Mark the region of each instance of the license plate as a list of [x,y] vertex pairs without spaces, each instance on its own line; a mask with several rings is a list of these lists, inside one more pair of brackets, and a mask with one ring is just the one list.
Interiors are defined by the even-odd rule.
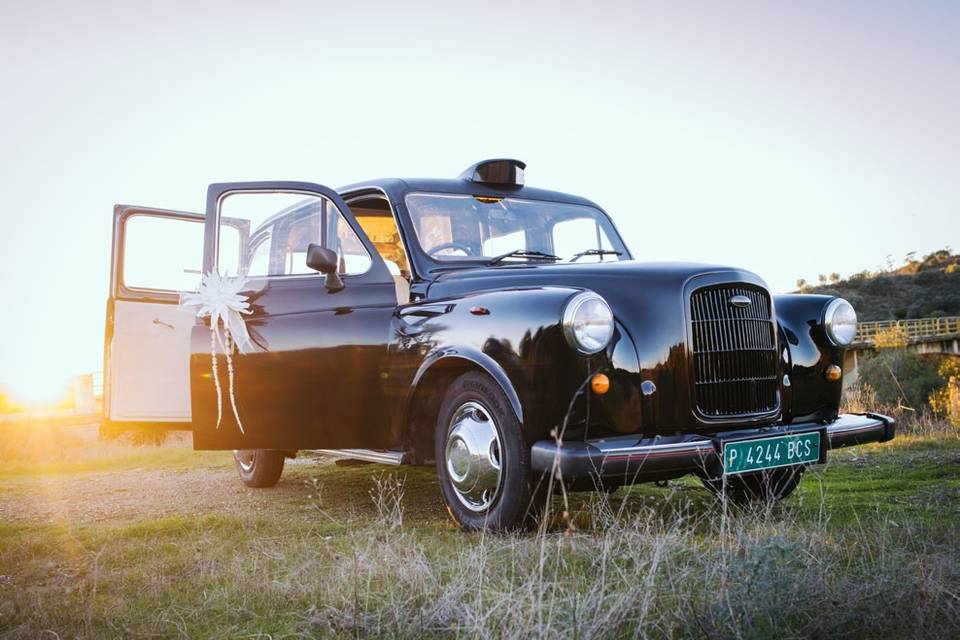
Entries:
[[821,437],[819,431],[807,433],[737,441],[728,441],[723,443],[723,454],[724,474],[731,475],[798,464],[819,462],[821,455]]

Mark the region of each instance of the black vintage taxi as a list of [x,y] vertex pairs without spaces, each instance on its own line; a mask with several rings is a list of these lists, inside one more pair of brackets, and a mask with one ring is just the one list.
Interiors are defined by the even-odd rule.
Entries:
[[[855,338],[856,314],[843,299],[813,295],[772,295],[762,279],[746,270],[716,265],[636,262],[607,213],[586,198],[524,186],[524,162],[502,159],[479,162],[454,179],[380,179],[334,189],[301,181],[211,184],[204,215],[120,205],[115,210],[111,290],[106,314],[105,423],[114,427],[141,424],[192,429],[195,449],[233,450],[240,478],[251,487],[269,487],[278,482],[286,459],[306,450],[381,464],[436,465],[442,495],[455,521],[464,529],[511,529],[522,525],[538,512],[546,486],[611,490],[625,484],[697,474],[709,489],[735,500],[780,499],[794,490],[807,466],[825,462],[828,449],[894,438],[894,421],[880,414],[840,415],[842,350]],[[243,316],[252,348],[237,352],[230,344],[211,347],[211,326],[179,301],[209,273],[243,275],[250,314]],[[228,350],[232,411],[223,411],[224,391],[214,378],[225,375]]]

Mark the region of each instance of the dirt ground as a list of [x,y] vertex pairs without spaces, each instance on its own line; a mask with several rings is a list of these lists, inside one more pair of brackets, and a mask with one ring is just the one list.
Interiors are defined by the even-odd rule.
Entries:
[[231,507],[249,510],[252,502],[258,506],[267,502],[240,486],[235,473],[224,470],[193,470],[185,471],[134,469],[126,471],[85,473],[80,477],[63,475],[7,479],[0,490],[0,519],[10,523],[54,524],[59,523],[87,524],[108,521],[133,520],[148,514],[158,517],[172,515],[203,514],[213,508],[220,510]]
[[230,452],[193,452],[188,434],[174,433],[163,446],[133,446],[126,442],[105,442],[97,438],[95,427],[67,428],[56,426],[21,439],[19,462],[28,461],[25,469],[0,468],[0,522],[29,525],[118,523],[171,516],[198,516],[211,513],[231,514],[256,512],[285,499],[302,498],[307,490],[291,471],[330,464],[330,460],[314,458],[288,459],[285,479],[271,491],[253,490],[242,485],[234,469]]

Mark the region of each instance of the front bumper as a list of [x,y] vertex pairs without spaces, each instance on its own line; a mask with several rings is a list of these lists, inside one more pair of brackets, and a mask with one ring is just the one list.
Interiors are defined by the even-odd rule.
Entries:
[[744,439],[820,431],[829,449],[874,442],[887,442],[895,437],[895,422],[892,418],[878,414],[842,414],[832,423],[800,423],[724,432],[708,435],[659,436],[639,439],[634,435],[558,444],[555,440],[545,440],[534,443],[531,453],[531,466],[538,472],[558,473],[565,479],[596,477],[628,483],[674,477],[691,473],[701,473],[709,477],[716,477],[722,473],[720,453],[723,440]]

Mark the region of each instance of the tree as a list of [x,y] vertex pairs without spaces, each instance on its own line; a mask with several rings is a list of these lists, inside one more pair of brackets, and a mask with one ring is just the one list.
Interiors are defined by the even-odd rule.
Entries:
[[824,274],[819,274],[818,277],[819,284],[822,286],[826,284],[827,282],[827,276]]
[[807,283],[807,281],[803,278],[799,278],[796,282],[796,284],[797,288],[801,291],[806,287]]
[[830,282],[835,284],[839,282],[841,279],[841,275],[837,272],[832,272],[829,276],[829,278]]

